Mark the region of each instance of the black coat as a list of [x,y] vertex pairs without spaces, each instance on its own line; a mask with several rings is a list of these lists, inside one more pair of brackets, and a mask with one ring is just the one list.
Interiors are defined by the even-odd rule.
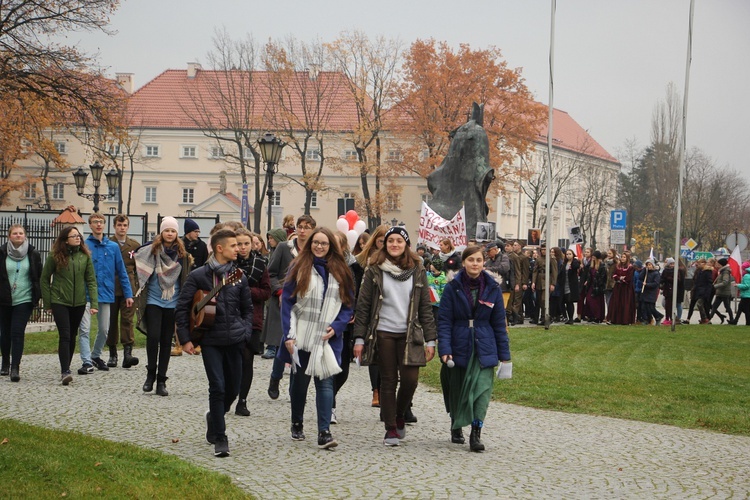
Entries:
[[193,258],[192,270],[202,267],[206,262],[209,256],[206,243],[199,238],[195,240],[190,240],[186,237],[183,237],[183,242],[186,250]]
[[[38,251],[30,244],[28,251],[30,280],[32,284],[32,303],[35,307],[41,297],[41,291],[40,280],[42,269],[41,257]],[[0,305],[9,307],[12,306],[12,294],[10,281],[7,272],[5,262],[7,258],[7,249],[6,245],[0,245]]]
[[695,274],[694,278],[693,295],[699,299],[702,298],[706,301],[710,301],[713,290],[713,272],[710,268],[706,268]]
[[579,282],[578,271],[580,267],[580,261],[576,258],[574,258],[570,269],[566,271],[567,264],[564,261],[558,273],[556,287],[556,291],[559,290],[560,294],[564,296],[565,290],[564,286],[565,284],[565,278],[567,274],[570,291],[570,296],[571,300],[576,301],[579,299]]
[[[213,325],[205,334],[201,341],[201,345],[227,346],[251,341],[253,322],[253,307],[251,293],[247,279],[244,275],[237,284],[224,286],[216,297],[216,314]],[[177,333],[182,345],[190,340],[189,321],[193,298],[197,290],[210,291],[214,285],[214,274],[209,265],[205,265],[191,272],[181,289],[175,313],[177,328]]]

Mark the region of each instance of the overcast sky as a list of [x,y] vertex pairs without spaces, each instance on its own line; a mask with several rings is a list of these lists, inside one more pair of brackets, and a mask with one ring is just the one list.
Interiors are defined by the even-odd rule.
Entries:
[[[467,43],[473,48],[499,47],[511,67],[520,67],[530,89],[541,103],[549,103],[550,0],[415,0],[343,1],[329,0],[264,2],[229,0],[124,0],[112,21],[116,36],[72,34],[67,42],[79,44],[85,51],[100,52],[100,61],[111,77],[116,72],[134,72],[137,89],[166,69],[183,69],[189,61],[205,62],[215,28],[225,27],[232,37],[241,38],[250,32],[258,42],[291,34],[300,39],[331,41],[344,30],[361,30],[373,37],[379,35],[400,39],[406,46],[420,37],[446,41],[452,45]],[[690,0],[558,0],[557,5],[555,43],[555,107],[566,111],[615,157],[627,138],[635,138],[643,147],[649,142],[651,114],[657,101],[664,98],[669,81],[684,93]],[[688,109],[688,147],[698,146],[719,164],[750,174],[747,147],[741,137],[748,130],[744,119],[750,111],[747,92],[750,69],[750,0],[696,0]]]

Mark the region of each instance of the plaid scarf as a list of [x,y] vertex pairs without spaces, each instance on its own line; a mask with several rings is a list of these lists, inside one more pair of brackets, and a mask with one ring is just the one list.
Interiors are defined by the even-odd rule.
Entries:
[[339,314],[342,305],[339,293],[339,284],[335,279],[332,274],[328,273],[327,280],[327,290],[323,278],[314,266],[311,270],[310,282],[303,298],[298,295],[297,300],[291,311],[290,328],[287,339],[296,339],[298,348],[311,353],[305,374],[324,380],[342,371],[330,343],[321,339],[327,329]]
[[162,291],[162,299],[169,300],[173,298],[175,291],[175,285],[180,276],[182,271],[182,267],[178,259],[174,260],[168,256],[163,246],[158,255],[152,255],[152,245],[146,245],[137,250],[134,256],[139,283],[143,283],[136,294],[136,297],[140,295],[152,275],[156,274],[159,285]]
[[264,272],[267,267],[268,262],[262,255],[255,251],[251,251],[247,258],[245,258],[238,256],[236,263],[239,268],[243,271],[248,280],[250,287],[259,287]]

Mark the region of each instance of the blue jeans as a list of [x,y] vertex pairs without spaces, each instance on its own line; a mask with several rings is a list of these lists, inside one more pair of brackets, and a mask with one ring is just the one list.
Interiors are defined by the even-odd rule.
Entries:
[[[329,430],[334,395],[333,386],[333,376],[322,380],[316,377],[314,379],[316,394],[316,407],[319,432]],[[304,373],[300,367],[290,381],[291,409],[292,423],[303,423],[304,414],[309,384],[312,377]]]
[[97,315],[98,325],[98,330],[94,345],[93,353],[91,350],[90,337],[91,316],[90,312],[91,304],[87,302],[83,318],[82,318],[79,331],[79,347],[82,363],[87,363],[91,364],[91,357],[97,358],[101,357],[102,350],[106,342],[110,323],[110,314],[111,304],[107,303],[99,303],[99,307]]
[[242,344],[234,344],[233,345],[223,346],[202,345],[202,357],[209,384],[209,406],[212,425],[217,439],[226,437],[225,414],[230,408],[239,391],[242,373]]
[[11,360],[10,366],[19,366],[23,352],[25,336],[25,328],[31,315],[34,305],[30,302],[14,305],[0,307],[0,349],[2,353],[2,366],[8,366],[9,356]]

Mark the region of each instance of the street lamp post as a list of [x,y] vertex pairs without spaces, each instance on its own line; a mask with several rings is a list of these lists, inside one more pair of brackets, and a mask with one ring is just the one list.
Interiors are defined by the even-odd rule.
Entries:
[[91,171],[94,190],[94,194],[87,194],[83,192],[85,187],[88,174],[81,166],[73,175],[78,195],[85,198],[93,201],[93,210],[95,213],[99,212],[99,203],[101,199],[105,199],[109,196],[116,196],[120,178],[116,170],[113,168],[105,175],[108,188],[108,194],[100,195],[99,190],[101,183],[101,179],[104,168],[97,160],[95,163],[89,167]]
[[287,144],[283,142],[272,133],[267,133],[257,141],[264,162],[268,178],[268,188],[267,192],[268,200],[268,220],[267,231],[271,231],[272,215],[272,205],[274,193],[273,186],[273,175],[278,172],[278,165],[283,147]]

